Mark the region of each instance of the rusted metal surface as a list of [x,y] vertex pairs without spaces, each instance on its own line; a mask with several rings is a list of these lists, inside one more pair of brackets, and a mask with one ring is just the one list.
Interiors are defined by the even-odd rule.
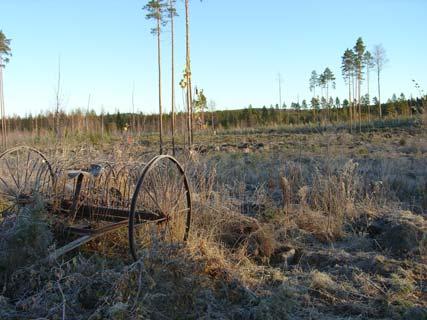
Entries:
[[64,229],[66,233],[81,236],[51,254],[50,259],[54,259],[94,239],[127,226],[128,230],[129,249],[133,258],[138,259],[139,251],[159,240],[173,243],[186,241],[190,228],[192,205],[190,187],[182,165],[174,157],[166,155],[156,156],[147,163],[139,165],[108,163],[91,164],[82,168],[53,168],[45,155],[36,149],[28,147],[17,147],[0,154],[0,203],[6,203],[0,209],[0,213],[19,214],[20,208],[33,205],[40,199],[44,202],[46,208],[51,214],[60,215],[67,224]]

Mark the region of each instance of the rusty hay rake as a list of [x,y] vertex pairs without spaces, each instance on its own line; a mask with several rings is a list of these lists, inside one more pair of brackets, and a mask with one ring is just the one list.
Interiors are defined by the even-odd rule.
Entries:
[[128,228],[128,244],[131,255],[136,260],[140,257],[142,249],[150,247],[156,240],[176,244],[187,241],[190,228],[192,207],[190,187],[182,165],[174,157],[167,155],[158,155],[145,164],[113,163],[107,162],[89,165],[82,168],[55,168],[43,153],[31,147],[22,146],[9,149],[0,154],[0,212],[3,216],[19,214],[22,208],[32,205],[41,199],[49,214],[58,216],[63,223],[66,234],[74,235],[74,239],[52,253],[49,258],[54,259],[99,237],[126,227]]

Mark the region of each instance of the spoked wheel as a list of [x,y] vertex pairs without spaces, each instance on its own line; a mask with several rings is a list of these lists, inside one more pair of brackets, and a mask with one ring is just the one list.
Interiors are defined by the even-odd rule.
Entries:
[[189,185],[183,168],[175,158],[167,155],[161,155],[152,159],[144,168],[138,181],[132,198],[129,219],[129,239],[131,254],[136,261],[141,255],[141,251],[154,245],[159,242],[163,242],[166,244],[180,244],[187,240],[190,228],[191,216],[191,197]]
[[21,146],[10,149],[0,154],[0,215],[18,213],[20,208],[34,203],[37,196],[43,200],[47,200],[53,192],[54,183],[55,177],[50,164],[44,155],[39,151],[30,147]]

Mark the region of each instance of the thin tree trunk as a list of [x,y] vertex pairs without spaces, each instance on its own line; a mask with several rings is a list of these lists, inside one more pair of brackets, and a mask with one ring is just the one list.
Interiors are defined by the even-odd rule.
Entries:
[[189,148],[191,148],[193,143],[192,138],[193,134],[192,121],[192,108],[191,75],[191,71],[190,48],[190,37],[189,22],[189,0],[185,0],[185,4],[186,26],[186,65],[187,87],[187,98],[188,120],[188,134]]
[[359,121],[359,133],[361,133],[361,119],[362,115],[361,104],[361,68],[359,68],[358,75],[358,83],[357,81],[358,87],[357,91],[358,93],[358,103]]
[[194,140],[194,112],[193,101],[192,82],[191,75],[189,78],[189,89],[190,109],[190,116],[191,114],[190,121],[190,125],[191,131],[190,129],[191,137],[191,143],[193,146]]
[[[329,81],[328,83],[326,86],[326,104],[328,121],[332,123],[331,118],[329,107],[330,107],[329,104]],[[330,80],[326,80],[328,81]]]
[[54,129],[56,137],[59,141],[61,135],[60,128],[60,117],[61,91],[60,85],[61,83],[61,65],[60,60],[59,58],[58,65],[58,77],[57,82],[56,101],[55,111],[54,118],[55,116],[54,123]]
[[104,135],[104,111],[102,107],[101,114],[101,137],[103,141]]
[[382,112],[381,101],[381,97],[380,80],[380,70],[381,69],[377,68],[377,73],[378,89],[378,95],[379,109],[379,113],[381,119],[382,117]]
[[367,95],[368,101],[367,99],[368,107],[368,121],[370,124],[371,120],[371,116],[370,101],[370,96],[369,77],[369,67],[367,64],[366,68],[367,74]]
[[357,109],[355,103],[356,99],[357,101],[356,94],[356,81],[354,73],[352,76],[352,101],[353,115],[353,119],[355,123],[355,127],[357,130]]
[[1,131],[2,139],[2,146],[3,150],[7,148],[7,143],[6,118],[4,102],[3,85],[3,66],[2,68],[3,61],[1,55],[0,58],[0,111],[1,119],[2,133]]
[[159,98],[158,96],[159,104],[159,128],[160,154],[163,154],[163,129],[162,108],[161,87],[161,44],[160,31],[161,33],[160,26],[160,19],[158,19],[157,22],[157,36],[158,42],[157,40],[158,52],[158,90]]
[[[175,11],[171,10],[171,70],[172,75],[171,80],[171,103],[172,115],[171,120],[172,142],[172,152],[175,157],[175,102],[175,75],[174,68],[175,70],[174,61],[174,12]],[[172,10],[173,5],[172,0],[170,0],[169,4]]]
[[89,111],[91,98],[91,94],[89,94],[88,98],[87,109],[85,115],[85,127],[86,133],[89,133]]
[[134,98],[135,86],[135,82],[133,82],[132,93],[132,97],[131,101],[132,105],[132,132],[134,136],[136,132],[136,118],[135,109]]
[[348,77],[349,94],[349,110],[350,126],[350,133],[352,133],[352,120],[353,114],[352,114],[351,97],[351,85],[350,74]]

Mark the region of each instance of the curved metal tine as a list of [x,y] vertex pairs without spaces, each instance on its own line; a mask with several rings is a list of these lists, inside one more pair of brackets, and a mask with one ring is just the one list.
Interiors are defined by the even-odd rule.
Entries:
[[8,216],[7,215],[7,213],[14,213],[12,212],[11,211],[12,207],[13,209],[17,208],[17,204],[15,203],[13,203],[13,204],[5,209],[4,208],[1,212],[1,216],[4,217]]
[[[42,188],[40,187],[44,186],[46,181],[45,180],[46,174],[48,170],[45,166],[42,165],[38,167],[33,187],[33,191],[32,189],[31,192],[39,192]],[[45,175],[44,179],[43,177],[43,172]]]
[[[114,176],[113,169],[111,165],[107,163],[103,166],[103,171],[99,180],[98,187],[97,192],[98,190],[98,205],[104,207],[108,208],[112,206],[111,205],[109,201],[109,191],[111,187]],[[107,209],[105,210],[100,210],[100,214],[107,214]]]
[[42,189],[45,195],[50,197],[52,194],[53,193],[54,181],[52,178],[51,173],[48,167],[46,165],[45,170],[45,175],[43,179],[43,186],[44,188]]
[[[40,180],[40,184],[39,184],[37,189],[31,191],[36,192],[45,195],[47,195],[44,193],[48,190],[49,186],[50,174],[48,172],[49,170],[45,167],[41,167]],[[46,189],[46,184],[48,184],[47,188]],[[49,176],[47,175],[49,174]]]
[[27,154],[27,158],[25,167],[25,171],[24,186],[27,185],[28,172],[29,168],[29,161],[31,156],[31,152],[28,150]]
[[[30,180],[33,175],[33,174],[35,171],[36,167],[39,168],[38,164],[40,160],[40,158],[38,157],[36,157],[31,168],[31,169],[30,173],[26,175],[26,181],[25,186],[28,182],[29,179]],[[37,172],[36,175],[37,177]]]
[[6,188],[9,192],[9,193],[14,195],[16,198],[18,194],[17,194],[15,190],[14,190],[10,187],[9,186],[1,176],[0,178],[0,182],[2,182],[2,183]]
[[92,199],[92,205],[94,206],[94,210],[93,210],[95,215],[100,215],[102,212],[101,205],[102,191],[101,186],[106,187],[105,182],[105,177],[103,167],[102,168],[98,174],[98,176],[94,177],[94,185]]
[[125,168],[125,172],[121,172],[122,176],[121,175],[120,180],[121,188],[118,188],[123,191],[122,196],[120,203],[121,208],[122,207],[125,207],[127,202],[127,200],[129,197],[129,191],[130,187],[128,182],[129,180],[127,168]]
[[18,149],[16,152],[16,164],[17,176],[17,180],[20,187],[19,193],[20,192],[22,192],[22,188],[23,186],[21,185],[20,172],[22,170],[20,166],[20,152],[22,152]]
[[127,208],[130,206],[130,202],[132,195],[132,190],[134,189],[132,175],[133,175],[132,168],[131,166],[127,165],[121,168],[118,173],[116,178],[117,184],[117,189],[120,191],[121,195],[120,203],[119,205],[123,208]]
[[122,207],[128,208],[130,207],[130,203],[132,196],[132,192],[135,188],[135,186],[133,182],[133,168],[130,166],[129,166],[126,171],[125,187],[125,191],[122,205],[124,206]]
[[2,191],[1,190],[0,188],[0,195],[2,195],[2,197],[7,199],[10,200],[16,200],[16,196],[11,195],[8,193],[6,193]]
[[7,170],[8,168],[9,173],[13,180],[17,188],[18,193],[19,191],[19,185],[12,172],[10,168],[9,162],[7,158],[7,154],[4,159],[6,164]]
[[130,173],[129,178],[130,178],[130,182],[129,182],[131,187],[128,200],[127,207],[131,208],[130,207],[131,202],[133,195],[133,191],[135,190],[140,174],[139,168],[133,166]]
[[107,163],[104,167],[103,173],[101,175],[101,182],[104,186],[103,187],[99,193],[98,198],[98,205],[101,206],[109,207],[109,199],[108,201],[109,195],[109,189],[111,184],[111,180],[112,170],[111,166]]
[[86,181],[86,195],[84,199],[83,199],[85,204],[92,209],[90,212],[89,216],[91,221],[97,221],[96,213],[97,210],[94,201],[98,186],[98,182],[97,177],[90,175],[89,177],[85,177]]

